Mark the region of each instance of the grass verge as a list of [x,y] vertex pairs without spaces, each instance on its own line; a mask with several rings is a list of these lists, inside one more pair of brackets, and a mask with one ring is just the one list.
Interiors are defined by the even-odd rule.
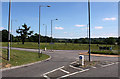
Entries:
[[95,50],[90,52],[93,54],[98,54],[111,55],[119,55],[120,51],[119,53],[117,52],[104,50]]
[[[46,45],[47,50],[48,49],[61,50],[88,50],[89,48],[89,44],[80,44],[76,43],[78,44],[74,43],[55,43],[51,45],[52,44],[47,43],[47,46],[46,43],[40,43],[40,49],[44,49]],[[25,42],[24,46],[21,42],[12,42],[11,46],[13,47],[24,48],[37,49],[38,49],[38,43],[34,42]],[[112,50],[118,50],[118,45],[110,45],[98,44],[100,45],[96,44],[91,44],[91,50],[99,50],[99,48],[100,46],[111,47],[114,49]],[[2,46],[5,47],[7,47],[8,43],[6,42],[2,42]]]
[[10,59],[11,57],[10,61],[7,61],[7,50],[6,49],[2,49],[2,68],[6,68],[4,67],[9,64],[12,66],[17,66],[21,65],[35,62],[39,61],[44,60],[50,57],[51,56],[45,55],[47,54],[42,54],[42,55],[39,59],[38,54],[39,53],[25,51],[15,50],[11,50],[11,52]]

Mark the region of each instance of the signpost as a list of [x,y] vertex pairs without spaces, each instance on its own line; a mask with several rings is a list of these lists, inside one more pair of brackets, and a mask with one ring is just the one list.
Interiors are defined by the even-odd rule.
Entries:
[[90,30],[90,21],[91,23],[90,18],[90,0],[88,0],[88,17],[89,21],[88,19],[89,23],[89,63],[91,59],[90,55],[91,57],[90,53],[91,55],[91,49],[90,51],[91,47],[91,43]]

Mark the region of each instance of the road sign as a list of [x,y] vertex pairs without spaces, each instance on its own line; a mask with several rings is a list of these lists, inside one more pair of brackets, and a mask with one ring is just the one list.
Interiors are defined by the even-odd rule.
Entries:
[[82,64],[83,67],[84,64],[84,55],[79,55],[79,64]]

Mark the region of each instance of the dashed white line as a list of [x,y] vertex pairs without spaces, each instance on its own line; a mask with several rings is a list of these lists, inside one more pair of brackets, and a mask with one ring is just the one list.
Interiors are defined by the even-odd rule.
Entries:
[[62,71],[68,74],[71,73],[63,69],[59,69]]
[[56,78],[58,79],[66,77],[77,74],[78,73],[84,72],[89,70],[90,69],[86,69],[81,71],[80,71],[69,74],[59,77],[61,78]]

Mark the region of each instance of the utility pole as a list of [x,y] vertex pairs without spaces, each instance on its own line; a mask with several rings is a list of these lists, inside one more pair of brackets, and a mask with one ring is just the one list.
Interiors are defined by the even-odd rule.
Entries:
[[45,38],[46,42],[45,46],[45,50],[46,52],[47,42],[47,25],[46,24],[42,24],[45,25]]
[[52,19],[51,22],[51,52],[53,48],[52,43]]
[[41,52],[40,47],[40,16],[41,6],[39,6],[39,43],[38,41],[39,45],[38,43],[39,49],[38,53],[39,55],[39,59],[40,57]]
[[39,59],[40,57],[42,54],[42,53],[40,49],[40,19],[41,11],[41,7],[52,7],[48,5],[49,6],[41,6],[40,4],[39,9],[39,38],[38,47],[38,51]]
[[46,51],[47,43],[47,24],[45,30],[45,31],[46,43],[45,49]]
[[88,13],[89,23],[89,63],[91,59],[90,60],[91,56],[90,58],[90,52],[91,54],[90,49],[91,45],[90,44],[91,44],[90,33],[90,0],[88,0]]
[[9,2],[9,14],[8,27],[8,48],[7,51],[8,49],[7,53],[8,52],[7,56],[7,60],[10,61],[10,22],[11,10],[11,0]]
[[56,19],[52,20],[51,21],[51,52],[53,48],[52,43],[53,45],[52,40],[52,29],[53,31],[52,27],[52,23],[54,20],[58,20],[59,19]]

